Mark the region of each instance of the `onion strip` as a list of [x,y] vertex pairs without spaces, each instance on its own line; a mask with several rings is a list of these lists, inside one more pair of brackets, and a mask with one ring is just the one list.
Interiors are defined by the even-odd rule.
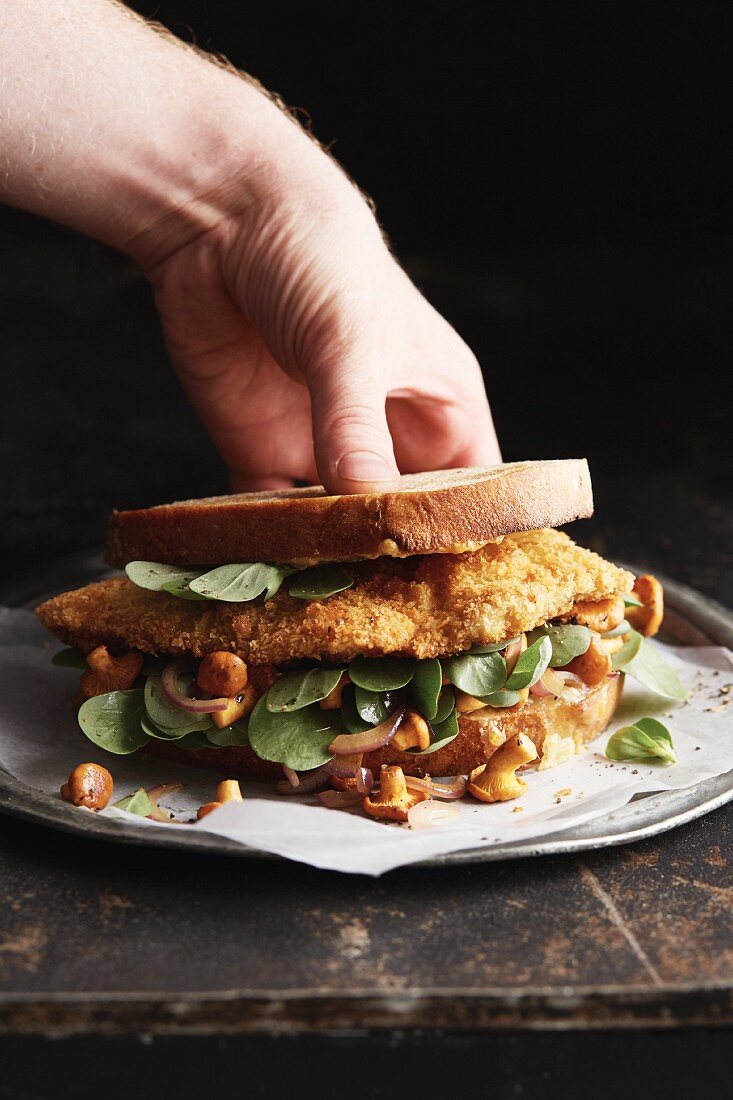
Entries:
[[230,700],[225,697],[210,699],[192,699],[181,692],[178,686],[178,679],[183,670],[180,662],[172,662],[166,666],[161,675],[161,688],[166,698],[171,705],[185,712],[195,714],[204,714],[225,711],[230,704]]
[[329,746],[329,751],[338,756],[372,752],[387,745],[394,736],[402,721],[405,713],[404,708],[400,708],[378,725],[361,733],[353,734],[339,734]]
[[423,779],[405,775],[405,783],[408,788],[426,792],[433,797],[445,800],[452,800],[461,798],[465,793],[467,786],[467,781],[465,777],[460,775],[453,778],[449,784],[443,784],[428,778]]

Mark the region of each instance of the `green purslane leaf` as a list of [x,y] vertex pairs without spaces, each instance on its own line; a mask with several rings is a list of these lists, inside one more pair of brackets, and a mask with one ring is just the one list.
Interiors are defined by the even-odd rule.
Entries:
[[459,733],[457,712],[454,708],[441,723],[431,723],[431,739],[430,744],[426,750],[412,749],[406,751],[414,755],[429,755],[448,745]]
[[302,570],[286,565],[260,563],[237,563],[220,566],[211,570],[189,569],[157,562],[138,561],[127,564],[126,571],[128,578],[139,587],[154,591],[161,591],[186,600],[220,600],[226,602],[249,602],[262,595],[267,601],[276,594],[287,577],[297,574],[289,587],[289,595],[306,600],[324,599],[354,585],[354,577],[341,566],[325,564]]
[[120,755],[127,755],[142,747],[149,738],[140,726],[144,703],[142,689],[130,689],[132,690],[112,692],[86,700],[79,709],[78,719],[80,727],[89,740],[102,749]]
[[419,714],[428,721],[433,721],[436,717],[438,705],[442,684],[442,670],[439,660],[435,658],[418,661],[412,678],[409,684],[409,693],[411,700]]
[[205,744],[201,747],[220,747],[243,746],[249,745],[248,721],[244,719],[220,730],[215,726],[203,734],[194,736],[200,736],[205,739]]
[[113,804],[115,808],[144,817],[149,816],[153,811],[153,805],[151,800],[145,789],[141,787],[131,795],[124,798]]
[[168,729],[162,728],[153,723],[145,712],[143,712],[140,719],[141,728],[146,735],[155,739],[166,741],[176,741],[183,738],[188,734],[196,731],[190,731],[185,728],[175,729]]
[[169,581],[161,586],[161,590],[166,592],[179,598],[191,601],[205,601],[209,598],[194,592],[190,587],[190,582],[186,579],[182,578]]
[[632,630],[628,640],[617,653],[613,654],[612,659],[614,670],[618,670],[630,675],[650,691],[663,697],[678,701],[685,701],[687,692],[676,673],[652,646],[645,643],[642,635]]
[[436,713],[434,719],[429,720],[433,729],[444,722],[455,708],[455,694],[453,690],[449,685],[442,688],[439,698]]
[[480,697],[491,694],[504,686],[506,679],[506,663],[498,652],[490,652],[485,654],[477,655],[466,653],[452,657],[443,662],[443,669],[447,677],[456,687],[470,695]]
[[623,597],[624,603],[626,607],[643,607],[643,603],[635,594],[631,593],[626,593]]
[[125,568],[126,576],[137,586],[152,591],[166,590],[167,585],[186,585],[200,575],[201,569],[184,569],[178,566],[146,561],[136,561],[128,563]]
[[668,766],[677,763],[670,731],[662,723],[652,717],[646,717],[629,726],[624,727],[611,736],[606,747],[607,758],[617,761],[640,761],[659,760]]
[[79,670],[87,670],[89,667],[83,654],[72,648],[64,648],[57,652],[52,658],[52,664],[58,667],[73,668]]
[[348,671],[351,681],[356,685],[369,691],[380,692],[395,690],[406,686],[412,678],[417,662],[410,658],[395,658],[389,657],[372,659],[368,658],[358,657],[350,662]]
[[350,588],[354,583],[353,576],[341,567],[333,565],[320,565],[300,571],[290,583],[288,587],[289,594],[296,598],[308,600],[320,600]]
[[390,692],[373,692],[356,685],[355,690],[355,705],[360,718],[367,724],[367,728],[371,728],[386,720],[395,708],[396,704]]
[[602,636],[605,639],[626,635],[630,632],[632,628],[629,622],[625,618],[616,627],[609,631],[604,632]]
[[481,701],[488,706],[495,708],[504,708],[512,706],[519,702],[520,696],[519,691],[502,689],[488,696],[484,696]]
[[549,637],[545,636],[540,638],[530,646],[519,658],[511,674],[506,681],[506,690],[517,691],[530,687],[539,680],[549,665],[552,655],[552,645]]
[[[193,732],[186,734],[181,738],[176,740],[176,747],[188,751],[197,751],[203,749],[214,747],[208,739],[208,731],[206,732]],[[226,731],[216,731],[220,733]],[[227,727],[228,730],[233,727]]]
[[590,645],[592,635],[590,630],[585,626],[570,624],[564,624],[556,626],[542,626],[530,632],[527,639],[533,644],[544,636],[549,638],[552,648],[552,654],[550,660],[550,667],[555,668],[563,667],[576,657],[586,652]]
[[612,654],[612,664],[614,671],[619,671],[638,654],[644,637],[638,632],[634,630],[629,630],[629,636],[620,649]]
[[273,713],[268,710],[263,696],[256,705],[249,719],[249,737],[251,746],[260,758],[281,763],[297,771],[308,771],[325,763],[333,757],[327,748],[338,733],[344,732],[338,712],[322,710],[317,704],[297,711]]
[[207,598],[228,602],[249,602],[261,595],[268,601],[276,594],[286,577],[294,571],[292,567],[259,563],[244,563],[220,566],[199,576],[190,582],[189,586],[192,591]]
[[[163,731],[163,736],[171,737],[182,736],[186,733],[207,730],[214,724],[210,714],[193,714],[176,707],[167,700],[162,688],[160,678],[151,676],[147,679],[144,690],[144,701],[146,713],[153,725]],[[187,674],[178,677],[177,687],[185,693],[193,683],[194,677]]]
[[342,704],[340,712],[341,720],[349,733],[359,733],[371,728],[371,724],[363,720],[357,709],[355,698],[355,687],[349,683],[344,690],[342,698]]
[[298,670],[286,673],[278,678],[266,694],[266,706],[270,712],[281,712],[298,710],[324,699],[337,685],[343,674],[344,669],[333,669],[313,668],[306,670]]
[[519,640],[519,636],[499,642],[482,644],[477,642],[468,649],[468,653],[477,655],[501,651],[511,644]]

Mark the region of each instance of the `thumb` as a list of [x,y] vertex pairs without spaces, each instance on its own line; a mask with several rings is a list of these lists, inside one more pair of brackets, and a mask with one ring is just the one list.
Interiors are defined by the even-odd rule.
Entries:
[[309,372],[308,382],[311,400],[314,447],[318,473],[327,492],[335,494],[356,494],[388,491],[399,487],[399,474],[385,411],[386,391],[356,368],[349,371],[330,367]]

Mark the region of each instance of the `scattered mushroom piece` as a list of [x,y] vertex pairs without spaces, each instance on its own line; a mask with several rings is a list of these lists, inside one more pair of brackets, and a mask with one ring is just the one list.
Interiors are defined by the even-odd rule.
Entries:
[[526,782],[515,774],[517,768],[537,759],[538,755],[535,745],[526,735],[518,734],[495,752],[486,764],[472,771],[469,778],[468,791],[479,800],[486,802],[507,801],[520,797],[526,790]]
[[455,693],[456,709],[459,714],[468,714],[485,708],[487,703],[460,690],[462,689],[454,688]]
[[243,801],[243,797],[238,780],[224,780],[219,783],[216,790],[216,800],[201,806],[197,812],[197,817],[199,820],[228,801]]
[[578,601],[568,613],[560,617],[561,621],[571,621],[601,633],[612,630],[628,617],[623,599],[621,596],[593,602]]
[[225,710],[213,712],[211,716],[214,723],[218,728],[223,729],[249,715],[252,711],[259,697],[259,693],[253,684],[247,684],[243,691],[234,697],[229,699],[228,705]]
[[633,587],[633,592],[641,601],[644,607],[626,607],[626,618],[633,628],[645,636],[653,636],[658,632],[662,622],[664,613],[664,601],[663,588],[660,582],[652,575],[645,574],[637,577]]
[[597,634],[592,634],[590,644],[586,652],[575,658],[566,665],[564,670],[574,673],[589,687],[594,687],[613,671],[613,667],[610,654]]
[[372,797],[368,796],[363,799],[363,807],[370,816],[384,820],[407,821],[410,808],[420,802],[427,800],[429,796],[426,792],[407,789],[403,772],[400,767],[383,765],[380,772],[380,790]]
[[89,762],[76,766],[70,774],[67,783],[63,784],[60,790],[62,799],[76,806],[82,806],[94,810],[100,810],[105,808],[109,802],[112,795],[114,786],[112,777],[109,771],[103,766]]
[[422,752],[430,746],[430,730],[428,724],[420,715],[413,711],[407,711],[400,726],[393,738],[392,743],[394,747],[401,751],[405,751],[412,748],[419,748]]
[[91,698],[115,691],[128,690],[133,686],[142,669],[144,658],[141,652],[131,651],[119,657],[112,657],[106,646],[100,645],[90,652],[86,658],[89,669],[80,676],[80,689],[85,698]]
[[344,688],[351,682],[348,673],[344,673],[338,682],[328,695],[321,699],[319,704],[321,709],[326,710],[336,710],[341,708]]
[[242,693],[248,682],[248,669],[244,661],[234,653],[227,651],[216,651],[206,655],[201,662],[197,675],[197,682],[200,687],[214,697],[235,697]]

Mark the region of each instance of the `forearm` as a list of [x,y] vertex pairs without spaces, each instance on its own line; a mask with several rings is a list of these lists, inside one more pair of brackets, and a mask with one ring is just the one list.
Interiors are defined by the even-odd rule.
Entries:
[[155,32],[128,10],[106,0],[4,0],[0,8],[0,195],[5,201],[72,226],[147,261],[206,230],[235,208],[244,215],[267,177],[278,171],[278,148],[312,144],[271,100],[246,80],[205,59],[165,34]]

